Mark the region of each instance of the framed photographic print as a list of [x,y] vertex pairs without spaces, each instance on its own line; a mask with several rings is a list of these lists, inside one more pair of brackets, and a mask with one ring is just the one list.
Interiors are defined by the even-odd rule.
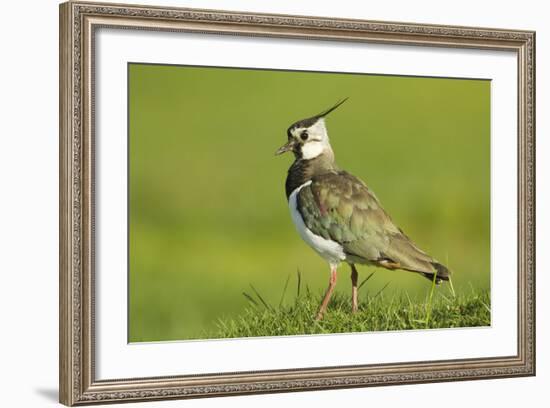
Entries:
[[524,31],[141,6],[70,2],[60,5],[60,401],[66,405],[182,398],[535,375],[535,166],[535,32]]

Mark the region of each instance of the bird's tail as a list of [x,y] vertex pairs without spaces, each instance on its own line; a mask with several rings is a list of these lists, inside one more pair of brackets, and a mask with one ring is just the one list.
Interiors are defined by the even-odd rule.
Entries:
[[448,268],[438,262],[431,262],[431,265],[435,268],[436,272],[430,273],[424,272],[423,275],[430,280],[433,280],[435,274],[435,280],[436,284],[438,284],[442,281],[449,281],[450,276],[450,272]]
[[[450,272],[448,268],[414,245],[408,237],[401,233],[400,235],[392,237],[391,244],[386,250],[384,255],[393,262],[393,269],[402,269],[414,272],[420,273],[428,279],[433,280],[435,275],[436,283],[449,280]],[[388,267],[385,264],[380,266]]]

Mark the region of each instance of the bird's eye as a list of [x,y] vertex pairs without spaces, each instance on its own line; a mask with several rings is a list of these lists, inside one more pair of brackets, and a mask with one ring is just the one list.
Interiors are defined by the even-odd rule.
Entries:
[[307,131],[303,131],[300,135],[300,138],[304,141],[308,139],[308,135],[309,136]]

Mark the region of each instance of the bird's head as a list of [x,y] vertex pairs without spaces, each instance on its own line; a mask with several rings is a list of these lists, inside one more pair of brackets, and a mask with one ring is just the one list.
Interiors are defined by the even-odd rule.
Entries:
[[288,138],[287,143],[279,148],[275,154],[278,155],[290,151],[294,153],[295,157],[299,159],[310,160],[320,155],[327,150],[331,150],[327,131],[325,123],[325,117],[345,102],[348,98],[345,98],[332,107],[316,115],[309,118],[300,120],[294,123],[288,128],[287,133]]

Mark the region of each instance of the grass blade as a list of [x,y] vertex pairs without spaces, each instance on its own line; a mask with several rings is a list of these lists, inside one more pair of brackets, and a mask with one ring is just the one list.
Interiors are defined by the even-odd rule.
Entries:
[[266,309],[269,310],[273,311],[273,309],[264,299],[252,284],[250,284],[250,286],[254,292],[257,297]]
[[390,282],[387,282],[375,295],[375,296],[371,298],[371,302],[375,299],[389,286]]
[[297,298],[301,297],[300,296],[301,284],[301,273],[299,269],[297,269]]
[[456,294],[454,288],[454,286],[453,286],[451,277],[449,277],[449,282],[448,280],[449,286],[449,288],[451,292],[453,297],[456,298]]
[[[453,286],[451,276],[449,276],[448,283],[449,285],[449,289],[454,299],[455,297],[456,299],[456,293]],[[447,251],[446,258],[446,265],[451,271],[449,260],[448,252]]]
[[357,290],[359,291],[364,284],[375,274],[375,272],[371,272],[359,285]]
[[242,292],[243,296],[245,296],[246,299],[256,307],[260,306],[259,305],[254,298],[245,292]]
[[283,303],[284,299],[288,286],[290,278],[290,273],[287,277],[282,294],[280,300],[278,308],[279,307],[280,309]]
[[373,298],[374,299],[378,296],[389,286],[390,282],[387,282],[375,295]]
[[432,282],[429,295],[427,306],[425,322],[427,327],[429,326],[429,322],[430,320],[432,307],[433,295],[435,288],[437,280],[437,269],[436,271],[433,275]]

